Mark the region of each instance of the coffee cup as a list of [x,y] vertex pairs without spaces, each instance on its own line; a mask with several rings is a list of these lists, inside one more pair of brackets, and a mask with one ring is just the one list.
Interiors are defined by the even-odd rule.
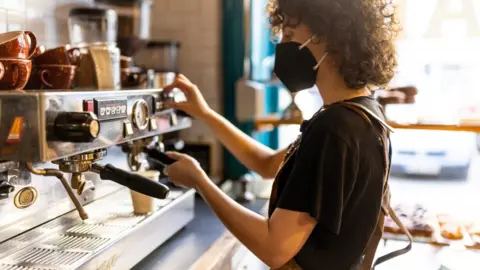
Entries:
[[132,68],[127,68],[121,69],[121,85],[123,88],[128,87],[138,87],[145,84],[147,80],[147,75],[146,71],[137,67],[130,67]]
[[63,46],[52,49],[47,50],[39,54],[32,58],[33,64],[36,65],[77,65],[80,57],[80,48],[72,47],[68,44]]
[[2,77],[0,80],[0,90],[22,90],[25,86],[30,78],[32,65],[30,60],[24,59],[0,59],[0,62],[2,65],[3,72]]
[[[155,205],[155,201],[152,197],[139,193],[135,191],[131,190],[131,195],[134,212],[136,214],[141,215],[145,215],[154,212],[156,209]],[[150,179],[153,181],[159,181],[160,173],[157,171],[152,171],[154,170],[150,171],[140,172],[141,175]]]
[[0,61],[0,81],[2,80],[5,73],[5,69],[2,63]]
[[36,49],[32,56],[31,57],[33,61],[33,58],[45,52],[46,49],[44,45],[37,45]]
[[123,69],[127,69],[131,67],[132,67],[133,61],[132,63],[132,58],[127,56],[121,56],[120,59],[120,68]]
[[7,58],[28,59],[34,54],[37,48],[37,41],[36,37],[32,32],[28,31],[14,31],[0,34],[0,58]]
[[32,72],[31,78],[27,86],[27,89],[57,89],[55,90],[63,89],[67,90],[72,89],[76,73],[76,66],[68,65],[44,65],[40,66],[35,66]]

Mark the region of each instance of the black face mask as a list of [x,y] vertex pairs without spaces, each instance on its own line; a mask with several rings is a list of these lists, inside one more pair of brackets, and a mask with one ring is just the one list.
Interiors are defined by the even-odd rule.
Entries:
[[317,73],[317,61],[311,52],[306,46],[301,49],[302,44],[295,42],[285,42],[278,44],[277,43],[274,70],[275,74],[290,92],[296,92],[313,87],[316,81]]

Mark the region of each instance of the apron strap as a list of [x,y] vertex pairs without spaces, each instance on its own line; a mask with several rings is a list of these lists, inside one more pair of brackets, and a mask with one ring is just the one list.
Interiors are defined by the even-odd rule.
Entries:
[[[389,138],[390,132],[393,132],[393,128],[363,105],[353,102],[339,102],[338,105],[348,108],[355,112],[364,118],[367,122],[374,130],[378,134],[381,141],[384,152],[385,171],[383,185],[384,183],[384,189],[382,199],[382,211],[380,211],[375,229],[367,245],[364,256],[361,268],[363,270],[375,269],[376,266],[391,259],[404,254],[411,250],[413,240],[411,235],[408,230],[403,224],[391,207],[390,202],[390,194],[388,182],[388,177],[390,173],[391,163],[391,143]],[[409,242],[406,247],[389,253],[380,257],[374,262],[373,262],[378,245],[382,237],[385,218],[386,216],[390,216],[403,233],[407,235]],[[383,132],[379,133],[373,124],[371,118],[375,119],[381,126]]]

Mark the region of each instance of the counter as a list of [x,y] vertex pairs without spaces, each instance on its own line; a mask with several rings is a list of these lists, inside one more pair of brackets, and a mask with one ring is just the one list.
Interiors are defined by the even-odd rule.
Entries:
[[[196,263],[199,258],[226,232],[226,229],[206,203],[197,195],[195,202],[195,219],[184,228],[135,266],[131,270],[142,270],[147,269],[164,270],[186,270]],[[244,205],[248,208],[259,213],[268,201],[259,199]],[[160,227],[156,233],[162,233]]]
[[[223,270],[240,269],[267,270],[269,269],[252,254],[232,235],[227,230],[204,201],[197,196],[195,203],[195,219],[163,245],[158,248],[133,268],[133,270],[153,269],[158,270]],[[381,265],[377,269],[394,270],[414,269],[431,270],[474,270],[475,265],[472,261],[478,260],[480,253],[472,251],[467,251],[456,248],[441,247],[427,244],[414,243],[411,251],[405,255],[393,259]],[[394,250],[405,246],[406,242],[388,240],[381,242],[377,252],[377,257]],[[245,204],[248,208],[263,214],[268,200],[259,199],[251,203]]]

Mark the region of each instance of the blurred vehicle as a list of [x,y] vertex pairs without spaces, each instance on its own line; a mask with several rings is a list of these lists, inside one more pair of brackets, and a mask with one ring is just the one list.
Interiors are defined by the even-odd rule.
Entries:
[[459,178],[466,179],[469,171],[470,165],[477,152],[476,144],[477,142],[477,134],[469,132],[436,131],[424,130],[401,130],[397,129],[392,135],[392,165],[391,170],[392,174],[425,175],[446,178]]

